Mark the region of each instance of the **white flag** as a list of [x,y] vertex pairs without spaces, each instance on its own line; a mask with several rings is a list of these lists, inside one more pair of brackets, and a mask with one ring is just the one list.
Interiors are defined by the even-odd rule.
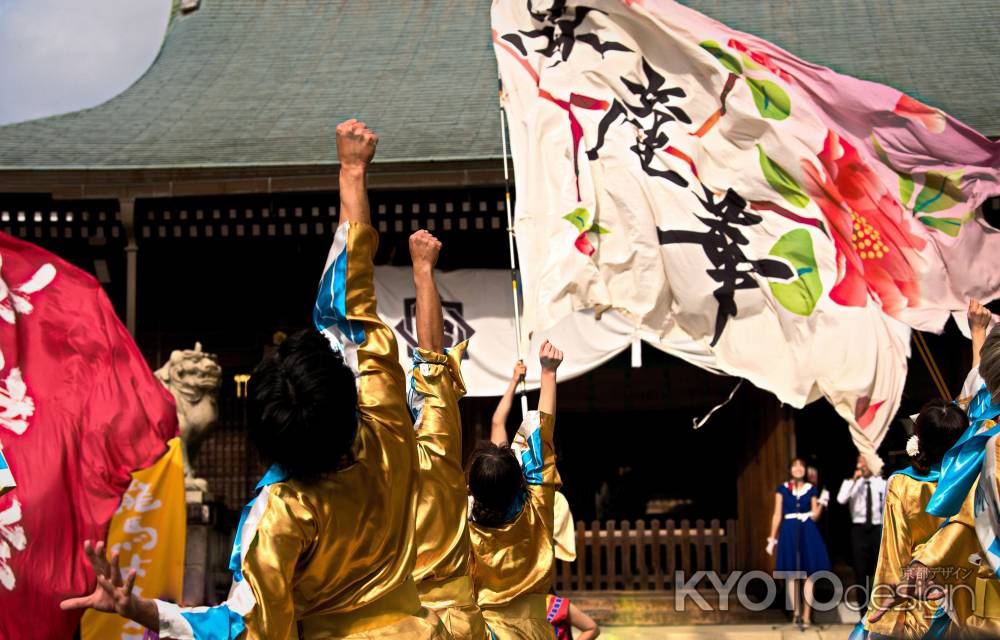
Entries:
[[986,197],[999,192],[998,146],[944,114],[891,88],[850,78],[807,63],[758,38],[737,32],[669,0],[494,0],[492,22],[518,191],[515,225],[524,283],[526,329],[539,331],[582,309],[617,309],[661,349],[708,368],[747,379],[797,408],[824,395],[851,426],[855,444],[879,467],[875,451],[899,405],[909,352],[909,327],[940,331],[951,311],[965,307],[968,295],[993,299],[1000,288],[1000,237],[970,213]]

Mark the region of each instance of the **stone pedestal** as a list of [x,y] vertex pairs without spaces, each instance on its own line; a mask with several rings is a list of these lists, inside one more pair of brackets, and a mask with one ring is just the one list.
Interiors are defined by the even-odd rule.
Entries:
[[208,579],[212,565],[210,538],[213,534],[213,508],[209,502],[210,496],[202,491],[190,491],[186,492],[187,502],[187,522],[183,601],[186,606],[197,606],[208,604]]

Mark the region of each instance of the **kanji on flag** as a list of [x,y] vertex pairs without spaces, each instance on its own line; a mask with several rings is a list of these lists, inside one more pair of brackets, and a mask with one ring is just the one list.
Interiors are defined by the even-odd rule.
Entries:
[[493,0],[492,25],[518,193],[515,224],[524,288],[524,331],[542,334],[576,311],[618,312],[633,324],[636,337],[710,371],[744,378],[796,408],[825,396],[850,426],[852,439],[874,469],[880,466],[876,451],[898,409],[905,379],[911,329],[937,332],[973,298],[988,301],[1000,298],[1000,235],[975,211],[986,198],[1000,195],[1000,146],[940,110],[890,87],[846,76],[800,59],[768,41],[734,30],[672,0]]
[[105,540],[109,523],[132,479],[130,472],[150,465],[163,455],[178,430],[173,398],[154,376],[95,278],[42,249],[0,232],[0,446],[16,487],[0,499],[0,638],[14,640],[71,638],[83,612],[61,612],[59,601],[94,589],[95,577],[81,550],[84,539]]

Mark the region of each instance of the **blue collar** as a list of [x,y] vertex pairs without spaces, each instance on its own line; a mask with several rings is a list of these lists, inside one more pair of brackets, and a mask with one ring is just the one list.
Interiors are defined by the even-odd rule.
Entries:
[[255,495],[259,493],[266,486],[287,480],[290,476],[283,468],[276,464],[272,464],[265,473],[255,487]]
[[269,485],[284,481],[289,478],[288,472],[276,464],[272,464],[255,487],[254,496],[243,508],[237,529],[233,546],[230,557],[229,567],[234,576],[235,581],[240,582],[243,578],[241,568],[241,539],[244,526],[254,503],[262,490]]
[[897,471],[890,475],[890,478],[895,475],[903,475],[918,481],[927,482],[932,482],[936,483],[939,481],[941,473],[941,464],[936,464],[932,466],[927,474],[921,474],[911,466],[905,468]]
[[504,517],[504,524],[508,524],[514,520],[522,512],[527,500],[527,493],[523,491],[518,494],[518,495],[508,509]]

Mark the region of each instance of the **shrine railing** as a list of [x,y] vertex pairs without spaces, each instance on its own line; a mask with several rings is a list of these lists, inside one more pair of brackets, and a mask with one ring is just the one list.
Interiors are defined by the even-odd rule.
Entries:
[[736,520],[726,520],[724,525],[716,518],[709,522],[699,519],[692,524],[686,519],[677,524],[673,520],[629,523],[610,521],[602,523],[595,521],[589,527],[582,521],[576,524],[577,559],[573,562],[556,561],[556,593],[594,591],[661,591],[675,589],[676,572],[681,572],[688,582],[697,571],[715,571],[722,580],[739,567]]

